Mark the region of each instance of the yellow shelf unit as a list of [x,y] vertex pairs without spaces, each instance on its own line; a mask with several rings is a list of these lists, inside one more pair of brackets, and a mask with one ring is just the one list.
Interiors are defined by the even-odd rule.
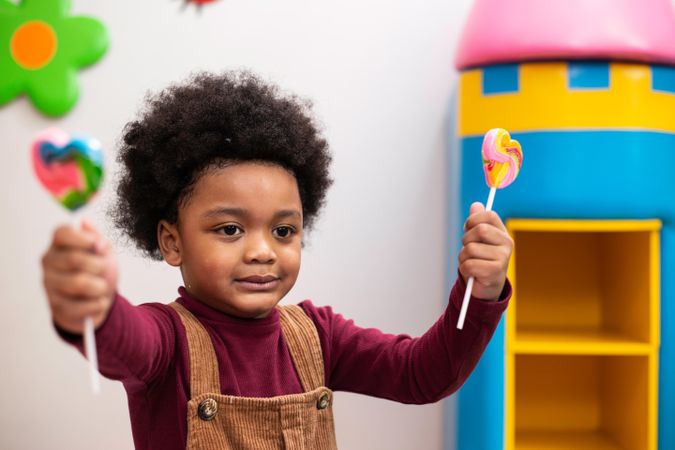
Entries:
[[505,450],[621,450],[656,450],[660,275],[659,240],[661,222],[657,220],[568,220],[512,219],[507,221],[507,227],[516,244],[508,273],[514,289],[506,320]]
[[602,434],[594,432],[548,432],[528,432],[517,435],[518,449],[525,450],[568,450],[572,449],[577,450],[623,450],[623,447],[619,447],[612,441]]

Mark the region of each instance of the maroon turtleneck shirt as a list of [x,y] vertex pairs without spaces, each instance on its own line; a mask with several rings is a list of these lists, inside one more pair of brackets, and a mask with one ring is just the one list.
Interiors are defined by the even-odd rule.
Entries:
[[[421,337],[387,334],[373,328],[361,328],[328,307],[317,307],[307,300],[299,304],[316,326],[323,353],[327,387],[335,391],[349,391],[402,402],[419,404],[436,402],[457,390],[471,373],[493,333],[510,298],[511,290],[508,281],[499,300],[492,302],[472,298],[463,330],[457,330],[456,325],[465,285],[460,276],[450,294],[449,306],[434,325]],[[189,398],[188,349],[184,327],[174,309],[160,302],[134,306],[118,294],[105,322],[96,332],[100,372],[107,377],[122,381],[127,392],[132,429],[136,450],[161,449],[185,449],[187,436],[187,402]],[[217,356],[222,394],[251,397],[269,397],[303,392],[286,344],[282,336],[277,309],[263,319],[242,319],[226,315],[189,296],[183,287],[177,300],[196,316],[211,336]],[[82,338],[57,330],[64,339],[82,351]]]

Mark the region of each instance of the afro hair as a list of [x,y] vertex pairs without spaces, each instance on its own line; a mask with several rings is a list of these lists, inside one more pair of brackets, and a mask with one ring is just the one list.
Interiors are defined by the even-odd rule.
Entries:
[[232,71],[219,74],[198,73],[183,83],[175,84],[147,98],[146,106],[139,118],[125,125],[117,161],[122,165],[116,199],[110,213],[117,227],[145,254],[154,259],[162,260],[156,237],[157,225],[161,219],[176,224],[181,203],[187,200],[198,178],[209,168],[238,162],[255,161],[279,165],[292,173],[296,178],[302,205],[305,229],[310,229],[324,203],[327,190],[332,183],[329,173],[331,158],[327,143],[310,113],[311,104],[293,95],[283,95],[277,87],[248,72]]

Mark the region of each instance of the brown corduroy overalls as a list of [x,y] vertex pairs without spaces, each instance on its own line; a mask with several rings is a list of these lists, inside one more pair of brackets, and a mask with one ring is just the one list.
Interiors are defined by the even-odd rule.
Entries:
[[300,380],[304,393],[265,398],[251,398],[230,396],[221,394],[217,359],[212,342],[207,332],[191,312],[175,301],[170,306],[177,311],[185,327],[189,349],[191,398],[188,402],[187,450],[337,450],[334,428],[332,406],[332,391],[324,386],[324,369],[322,353],[316,329],[313,323],[300,307],[293,305],[279,307],[281,329]]

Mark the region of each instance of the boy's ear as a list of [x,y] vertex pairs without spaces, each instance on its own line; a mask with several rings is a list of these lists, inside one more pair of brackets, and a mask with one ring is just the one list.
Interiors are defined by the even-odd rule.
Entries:
[[182,261],[180,249],[180,239],[176,225],[168,223],[166,220],[162,220],[158,223],[157,232],[157,238],[160,251],[162,254],[165,261],[172,266],[180,266]]

